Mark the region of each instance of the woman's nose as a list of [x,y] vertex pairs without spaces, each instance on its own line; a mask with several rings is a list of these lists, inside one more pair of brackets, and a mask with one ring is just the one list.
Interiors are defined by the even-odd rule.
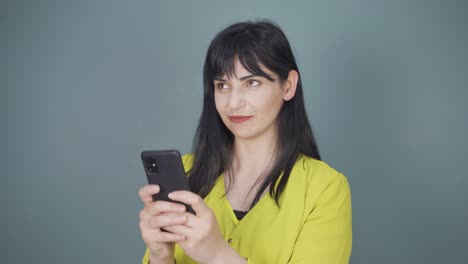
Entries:
[[244,95],[241,90],[242,89],[232,89],[231,94],[230,92],[228,104],[229,108],[233,109],[234,110],[243,107],[244,103]]

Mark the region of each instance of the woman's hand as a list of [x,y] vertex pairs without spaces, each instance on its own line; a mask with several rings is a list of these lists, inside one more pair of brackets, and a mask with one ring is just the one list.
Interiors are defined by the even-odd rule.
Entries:
[[181,224],[186,222],[185,210],[185,206],[180,204],[163,201],[153,201],[152,195],[159,193],[160,189],[158,185],[146,185],[139,190],[139,195],[145,206],[140,212],[140,221],[139,225],[142,236],[143,239],[150,251],[150,263],[174,263],[174,250],[175,242],[180,242],[186,239],[184,235],[178,234],[174,234],[160,230],[163,227],[167,227]]
[[186,221],[184,224],[165,227],[168,231],[187,237],[186,239],[178,242],[179,246],[184,249],[185,253],[198,262],[206,264],[217,263],[247,263],[247,261],[238,254],[224,239],[220,231],[215,215],[198,194],[186,191],[177,191],[169,194],[169,198],[175,201],[179,201],[192,206],[196,215],[186,212]]

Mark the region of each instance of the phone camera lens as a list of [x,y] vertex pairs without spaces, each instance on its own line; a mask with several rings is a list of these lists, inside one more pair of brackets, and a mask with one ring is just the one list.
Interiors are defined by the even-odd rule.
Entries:
[[147,171],[150,173],[158,173],[159,170],[157,164],[155,160],[151,158],[149,158],[145,160]]

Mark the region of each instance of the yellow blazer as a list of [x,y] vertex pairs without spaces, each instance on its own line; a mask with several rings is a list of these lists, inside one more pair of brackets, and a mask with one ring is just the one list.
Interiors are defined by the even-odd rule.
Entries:
[[[278,208],[273,198],[268,194],[264,195],[258,202],[242,219],[238,221],[227,199],[223,196],[225,192],[224,176],[220,175],[211,191],[204,200],[216,216],[221,232],[224,237],[237,252],[252,264],[292,263],[299,264],[342,264],[349,263],[352,247],[352,221],[350,188],[346,177],[325,163],[304,155],[300,155],[292,170],[286,186],[280,198],[280,208]],[[177,264],[189,264],[196,263],[176,244],[175,251],[175,259]],[[186,172],[191,168],[193,159],[192,154],[187,154],[182,157]],[[147,264],[149,260],[149,252],[147,248],[142,263]]]

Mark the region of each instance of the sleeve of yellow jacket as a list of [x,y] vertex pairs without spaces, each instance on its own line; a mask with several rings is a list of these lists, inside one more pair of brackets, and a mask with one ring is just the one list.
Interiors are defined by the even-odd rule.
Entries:
[[324,190],[320,195],[314,209],[309,213],[306,221],[303,226],[293,250],[291,258],[288,263],[295,264],[309,263],[332,264],[342,264],[349,263],[349,259],[351,254],[352,243],[351,195],[349,185],[346,178],[343,174],[338,174]]

